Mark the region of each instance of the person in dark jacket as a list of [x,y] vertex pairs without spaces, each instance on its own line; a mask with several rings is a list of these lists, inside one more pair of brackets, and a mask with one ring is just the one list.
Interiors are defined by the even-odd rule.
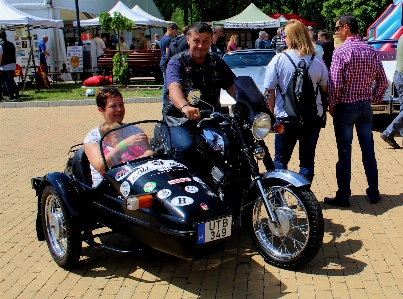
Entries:
[[269,39],[268,41],[269,35],[264,31],[260,31],[259,33],[259,37],[255,42],[254,48],[257,49],[266,49],[270,48],[271,43],[270,43]]
[[318,38],[322,47],[324,52],[323,59],[328,70],[330,69],[331,62],[334,49],[334,45],[333,42],[329,41],[329,33],[324,31],[322,31],[318,33]]
[[14,80],[14,72],[16,68],[16,52],[14,44],[8,41],[7,40],[7,36],[5,31],[1,29],[0,34],[0,98],[2,98],[3,92],[2,87],[4,86],[5,91],[7,92],[9,97],[7,100],[10,101],[14,101],[19,98],[19,93],[18,88]]

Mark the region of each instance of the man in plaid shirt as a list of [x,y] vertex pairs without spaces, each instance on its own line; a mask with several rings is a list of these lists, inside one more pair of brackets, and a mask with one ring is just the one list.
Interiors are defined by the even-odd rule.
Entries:
[[378,103],[382,101],[387,87],[387,79],[377,52],[373,47],[364,43],[358,35],[358,21],[352,14],[348,13],[338,17],[334,31],[344,43],[334,51],[329,74],[328,91],[329,112],[333,117],[333,121],[338,151],[338,161],[336,165],[336,175],[338,187],[335,197],[331,198],[325,197],[324,202],[329,205],[345,207],[349,207],[349,198],[351,194],[350,184],[351,180],[351,148],[353,136],[353,129],[355,125],[362,153],[362,159],[369,187],[365,190],[371,204],[376,204],[380,198],[378,186],[378,171],[375,157],[373,136],[372,132],[373,118],[371,103]]

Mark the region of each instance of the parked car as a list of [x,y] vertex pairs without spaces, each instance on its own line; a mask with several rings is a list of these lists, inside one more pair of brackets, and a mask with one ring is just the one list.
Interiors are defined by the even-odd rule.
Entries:
[[388,39],[390,40],[379,40],[369,41],[367,42],[379,51],[379,55],[383,65],[388,81],[388,88],[385,94],[384,99],[381,103],[372,105],[372,109],[374,114],[386,114],[399,113],[400,109],[400,106],[398,94],[393,82],[394,75],[396,66],[396,54],[397,40]]
[[[250,49],[248,50],[238,50],[227,53],[223,56],[223,59],[232,70],[236,76],[248,76],[252,77],[252,78],[259,89],[262,93],[264,90],[263,84],[267,65],[276,54],[277,53],[275,50],[263,49]],[[230,106],[236,102],[225,90],[222,90],[220,100],[222,107]]]

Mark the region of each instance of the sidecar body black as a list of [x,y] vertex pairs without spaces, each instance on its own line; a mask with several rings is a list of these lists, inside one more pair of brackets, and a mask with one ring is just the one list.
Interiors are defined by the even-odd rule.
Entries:
[[[73,266],[73,262],[66,262],[66,255],[74,255],[69,250],[75,246],[81,250],[81,242],[85,241],[100,248],[106,248],[110,251],[123,252],[117,248],[104,247],[95,242],[91,231],[101,225],[108,227],[114,232],[122,234],[152,248],[186,259],[211,253],[222,249],[231,234],[232,220],[231,212],[212,191],[194,174],[184,165],[174,160],[166,144],[164,146],[153,144],[154,122],[151,127],[149,120],[143,129],[150,137],[154,152],[153,156],[143,157],[116,165],[107,170],[101,183],[96,187],[92,187],[90,167],[88,160],[82,148],[78,149],[69,159],[64,172],[52,172],[41,178],[32,178],[32,184],[38,198],[37,232],[39,240],[46,240],[53,257],[58,264],[63,267]],[[141,122],[134,125],[140,126]],[[159,127],[164,125],[159,123]]]

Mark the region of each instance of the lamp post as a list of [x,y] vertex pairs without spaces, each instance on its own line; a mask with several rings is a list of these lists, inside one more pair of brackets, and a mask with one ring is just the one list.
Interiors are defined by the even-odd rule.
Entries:
[[82,46],[83,44],[81,37],[80,18],[79,20],[79,9],[78,0],[75,0],[76,16],[77,22],[77,26],[78,42],[78,46]]

